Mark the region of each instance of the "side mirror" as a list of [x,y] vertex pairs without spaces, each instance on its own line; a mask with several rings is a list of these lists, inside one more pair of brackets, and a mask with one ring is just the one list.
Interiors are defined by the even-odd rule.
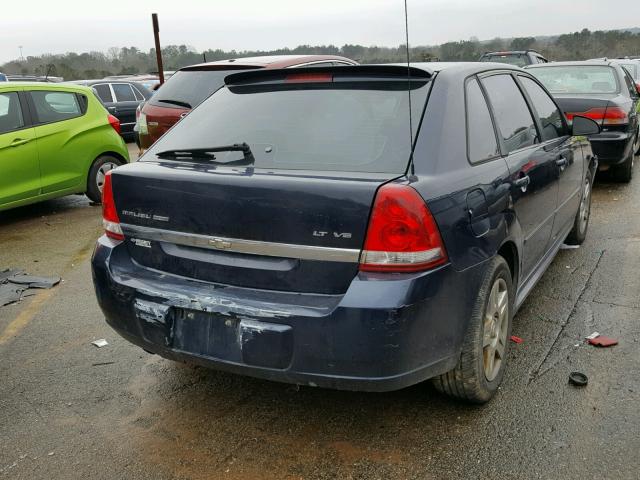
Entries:
[[577,136],[588,136],[598,134],[601,132],[601,128],[599,124],[593,120],[589,118],[577,115],[573,117],[572,131],[572,135]]

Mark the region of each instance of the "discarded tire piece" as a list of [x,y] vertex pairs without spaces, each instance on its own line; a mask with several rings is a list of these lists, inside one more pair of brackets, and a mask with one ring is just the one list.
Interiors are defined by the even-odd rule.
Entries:
[[17,269],[6,269],[0,272],[0,307],[20,301],[25,296],[25,292],[31,289],[49,289],[56,285],[61,281],[61,277],[39,277],[26,274],[22,271]]

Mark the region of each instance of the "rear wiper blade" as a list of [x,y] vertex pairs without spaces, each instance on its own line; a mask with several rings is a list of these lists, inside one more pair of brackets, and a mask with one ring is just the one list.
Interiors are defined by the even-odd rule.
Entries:
[[180,106],[191,109],[193,107],[187,102],[177,100],[165,99],[157,99],[156,101],[164,103],[173,104],[179,106]]
[[[255,163],[255,158],[248,143],[236,144],[207,148],[185,149],[168,150],[155,154],[160,158],[176,159],[183,158],[187,158],[197,160],[206,160],[212,163],[221,165],[238,166],[250,165]],[[224,162],[216,161],[215,153],[220,152],[232,152],[237,151],[243,152],[243,159],[239,160]]]

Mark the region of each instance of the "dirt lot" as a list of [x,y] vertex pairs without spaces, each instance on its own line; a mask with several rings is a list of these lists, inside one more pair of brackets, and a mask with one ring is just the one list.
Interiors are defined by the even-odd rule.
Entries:
[[[23,479],[321,479],[460,478],[637,479],[640,466],[640,351],[640,180],[626,186],[601,182],[596,185],[590,237],[581,249],[562,251],[515,319],[514,334],[524,338],[524,344],[512,344],[507,375],[498,397],[486,407],[471,407],[440,397],[428,383],[389,394],[366,394],[330,391],[272,383],[178,364],[148,354],[120,339],[105,323],[95,300],[88,263],[95,239],[101,232],[100,210],[78,195],[0,214],[0,268],[19,267],[38,275],[60,274],[65,280],[60,286],[0,310],[0,477]],[[594,330],[620,339],[620,346],[597,350],[581,340]],[[590,378],[589,387],[579,390],[566,384],[569,371],[584,371]],[[110,344],[99,350],[89,342],[105,337]]]

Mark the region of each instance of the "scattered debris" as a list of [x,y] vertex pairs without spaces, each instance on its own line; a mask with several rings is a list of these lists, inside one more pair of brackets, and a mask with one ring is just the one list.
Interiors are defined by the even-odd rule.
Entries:
[[587,385],[588,383],[588,377],[584,374],[580,372],[571,372],[569,376],[569,383],[575,386],[579,387],[583,387]]
[[589,339],[588,343],[594,346],[600,347],[604,348],[614,346],[618,344],[618,340],[605,336],[600,335],[596,337]]
[[562,244],[560,248],[562,250],[572,250],[579,249],[580,247],[580,245],[574,245]]
[[593,333],[586,337],[584,337],[588,340],[594,339],[600,336],[600,333],[598,332],[593,332]]
[[521,344],[525,341],[522,338],[512,335],[510,338],[511,341],[517,344]]
[[52,451],[48,453],[48,456],[52,456],[56,453],[53,451]]
[[107,362],[93,363],[92,366],[102,366],[115,364],[115,362],[114,361],[111,361]]
[[108,341],[107,343],[106,339],[99,339],[92,342],[90,343],[93,345],[99,348],[101,348],[108,345]]
[[13,303],[18,302],[23,298],[35,294],[32,292],[27,292],[31,289],[49,289],[60,283],[61,277],[41,277],[25,274],[24,271],[17,269],[6,269],[0,272],[0,307]]

